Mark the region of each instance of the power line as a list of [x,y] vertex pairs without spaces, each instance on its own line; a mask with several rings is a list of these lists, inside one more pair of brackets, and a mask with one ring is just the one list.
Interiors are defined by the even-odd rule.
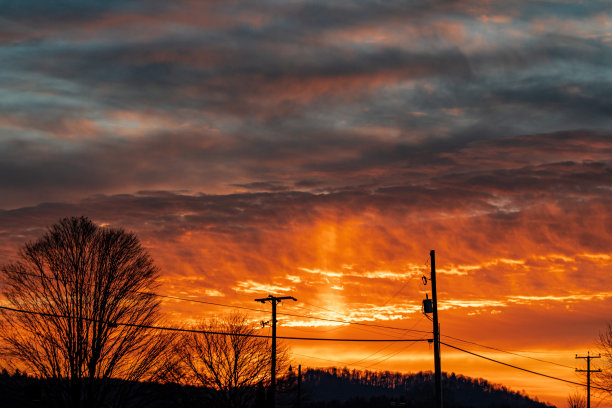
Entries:
[[[336,360],[318,357],[292,352],[292,356],[293,355],[314,359],[324,361],[328,361],[333,363],[342,364],[346,366],[353,366],[360,367],[367,370],[368,369],[375,365],[383,361],[381,361],[368,366],[363,365],[361,364],[351,363],[343,361]],[[411,345],[407,347],[411,347],[413,345]],[[405,350],[400,350],[403,351]]]
[[445,337],[446,337],[466,343],[472,344],[481,347],[501,352],[508,354],[514,355],[532,360],[550,364],[574,370],[574,367],[569,366],[562,364],[550,361],[528,356],[524,355],[518,353],[500,349],[498,348],[485,345],[471,341],[462,339],[448,335],[440,334]]
[[374,362],[367,367],[369,368],[378,365],[401,353],[405,351],[409,348],[413,346],[416,343],[412,343],[395,352],[392,352],[385,355],[380,359],[379,360]]
[[[407,331],[430,334],[432,332],[413,329],[407,329],[383,325],[354,322],[347,320],[335,319],[289,313],[283,312],[279,312],[278,315],[305,318],[323,321],[333,322],[354,325],[387,329],[392,330]],[[133,291],[133,292],[145,295],[171,299],[202,304],[239,309],[253,311],[267,314],[269,312],[265,310],[241,306],[231,305],[220,303],[180,297],[171,295],[162,295],[151,292]],[[36,277],[40,277],[40,275],[22,272],[14,272],[18,274]],[[46,277],[53,279],[57,280],[57,278],[51,277]],[[332,312],[334,311],[328,310],[328,311]],[[319,307],[324,310],[326,309]]]
[[[267,311],[260,309],[253,308],[240,306],[230,305],[219,303],[194,299],[184,298],[176,296],[170,295],[164,295],[151,292],[143,291],[136,291],[132,290],[131,292],[148,296],[152,296],[162,298],[184,301],[209,305],[217,306],[234,308],[265,313],[269,313]],[[26,276],[41,277],[41,274],[36,274],[24,272],[13,271],[13,273]],[[47,279],[59,280],[58,278],[49,276],[43,276]],[[91,283],[88,285],[93,286]]]
[[370,324],[337,319],[332,319],[313,316],[309,316],[287,313],[279,313],[279,315],[282,315],[296,317],[301,317],[319,320],[323,321],[336,322],[354,325],[369,327],[382,328],[386,329],[404,331],[408,331],[429,334],[432,332],[414,329],[408,329],[389,326],[376,324]]
[[278,339],[293,340],[319,341],[345,342],[425,342],[429,340],[422,338],[418,339],[354,339],[332,338],[319,338],[299,337],[281,336],[277,336]]
[[[390,344],[386,345],[365,357],[350,363],[338,361],[335,361],[343,364],[347,364],[353,366],[357,366],[366,368],[366,369],[381,363],[398,354],[404,350],[402,350],[384,355],[380,361],[376,361],[368,366],[357,364],[363,362],[377,354],[393,345],[391,342]],[[332,313],[335,311],[323,307],[311,304],[305,301],[300,301],[300,302],[315,308],[327,311]],[[406,333],[399,335],[398,339],[401,339]],[[305,310],[309,310],[301,306],[297,306]],[[416,326],[419,322],[418,320],[412,327]],[[412,329],[401,329],[408,331]],[[333,361],[335,360],[321,359],[324,360]],[[429,257],[426,261],[429,262]],[[431,334],[428,331],[427,334]]]
[[[430,331],[419,330],[410,328],[401,328],[383,325],[354,322],[348,320],[334,319],[283,312],[278,312],[279,315],[312,319],[324,321],[341,323],[353,325],[393,330],[406,331],[430,334]],[[442,336],[481,347],[525,358],[574,370],[574,367],[569,366],[554,362],[524,355],[518,353],[505,350],[448,335],[440,334]],[[204,301],[195,299],[184,298],[168,295],[161,295],[153,293],[144,293],[149,295],[185,301],[200,303],[217,306],[235,308],[267,313],[267,311],[251,308]],[[310,304],[302,300],[301,302],[313,307],[333,313],[334,311],[323,307]],[[397,295],[405,286],[405,283],[396,294],[387,300],[387,302]],[[431,257],[428,255],[425,265],[429,264]],[[363,359],[357,361],[363,361]],[[377,354],[378,352],[373,353]]]
[[[354,362],[353,364],[359,363],[369,359],[379,353],[388,348],[392,346],[394,344],[388,344],[370,354],[369,355]],[[378,364],[381,362],[387,360],[385,359],[374,364]],[[401,339],[404,334],[405,336],[405,333],[398,337]],[[418,325],[418,320],[417,323]]]
[[391,343],[386,345],[372,353],[363,358],[360,359],[352,363],[353,365],[364,361],[369,359],[375,355],[392,346],[393,344]]
[[[397,291],[382,304],[382,306],[384,306],[399,294],[412,280],[408,279]],[[431,258],[431,254],[430,256],[429,254],[423,266],[426,267],[429,265],[429,262]]]
[[[448,335],[441,334],[441,336],[447,337],[452,339],[471,344],[481,347],[529,359],[570,369],[574,370],[574,368],[566,365],[550,361],[533,357],[527,356],[517,353],[482,344]],[[384,346],[384,347],[364,358],[356,361],[356,363],[366,360],[376,354],[390,346]],[[320,306],[312,305],[306,302],[302,301],[304,303],[316,308],[331,312],[333,311]],[[386,303],[391,299],[397,295],[405,286],[405,283],[392,297],[388,299]],[[395,328],[398,330],[402,330],[420,332],[424,332],[424,331],[409,329],[403,329]],[[425,265],[430,264],[431,256],[429,255],[426,260]],[[351,324],[357,324],[356,322]],[[308,316],[306,317],[312,318]]]
[[[506,363],[466,350],[449,344],[448,343],[440,342],[442,344],[446,346],[475,356],[481,358],[503,365],[523,371],[533,374],[564,382],[584,387],[587,384],[584,384],[572,381],[549,375],[541,373],[531,370],[520,367]],[[611,392],[612,390],[610,390],[598,387],[592,386],[592,388],[596,388],[604,391]]]
[[[431,334],[431,331],[426,331],[414,329],[408,329],[376,324],[371,324],[365,323],[355,322],[348,320],[335,319],[319,317],[315,316],[302,315],[289,313],[278,313],[281,315],[296,317],[301,317],[319,320],[333,322],[355,325],[363,326],[367,327],[380,328],[392,330],[417,332],[420,333]],[[332,313],[336,313],[333,310],[318,306],[312,305],[306,302],[302,301],[300,302],[310,306],[318,308]],[[307,308],[301,307],[302,309],[307,310]]]
[[361,367],[365,369],[369,368],[368,367],[363,365],[345,362],[337,360],[335,360],[324,358],[311,356],[298,353],[292,352],[292,355],[300,356],[323,361],[329,361],[329,362],[342,364],[346,366],[354,366]]
[[[321,306],[314,305],[308,302],[301,300],[300,303],[306,304],[306,305],[329,312],[333,313],[336,312],[332,310]],[[303,307],[304,306],[296,306],[305,310],[309,310],[308,309]]]
[[[159,326],[117,322],[105,322],[100,320],[82,317],[81,319],[90,321],[106,323],[113,326],[133,327],[166,331],[195,333],[204,334],[225,335],[243,337],[263,338],[270,339],[270,335],[261,335],[242,333],[232,333],[215,331]],[[348,339],[326,338],[297,337],[289,336],[279,336],[276,338],[287,340],[318,341],[347,342],[417,342],[428,341],[428,339]],[[585,386],[584,384],[548,375],[506,363],[454,346],[444,342],[439,343],[459,351],[503,365],[533,374],[560,381],[576,385]],[[45,312],[39,312],[13,308],[5,306],[0,306],[0,309],[14,312],[69,319],[75,319],[77,317],[61,315]],[[612,391],[601,387],[591,386],[593,388],[609,392]]]
[[[400,338],[404,336],[406,332],[400,331],[394,331],[388,330],[384,328],[372,327],[369,325],[364,326],[352,324],[341,324],[337,325],[333,325],[334,329],[332,330],[341,330],[350,327],[353,329],[376,335],[384,335],[391,336],[396,338]],[[293,330],[298,328],[294,325],[292,325]],[[315,326],[314,329],[316,330],[319,326]],[[301,307],[303,310],[309,310],[305,308]]]
[[[355,322],[349,320],[335,319],[284,312],[279,312],[278,315],[311,319],[367,327],[420,333],[431,334],[431,331],[427,331],[408,328],[401,328],[384,325]],[[164,295],[151,292],[135,291],[135,293],[169,299],[189,302],[251,311],[263,313],[270,313],[268,311],[260,309],[242,306],[223,304],[224,303],[213,302],[170,295]],[[555,365],[574,370],[574,368],[566,365],[532,357],[482,344],[467,340],[448,335],[441,334],[442,336],[466,343],[493,350],[549,364]],[[313,307],[333,313],[334,311],[323,307],[314,305],[302,301],[300,302]],[[14,273],[35,277],[40,277],[40,275],[24,272],[16,272]],[[425,265],[429,264],[430,260],[430,256],[428,256]],[[384,347],[373,354],[377,354],[387,347]],[[357,361],[362,361],[372,356],[371,355],[363,359]],[[53,279],[58,280],[54,277],[46,277]],[[305,310],[309,310],[308,309],[301,307]]]
[[[52,313],[32,311],[13,308],[5,306],[0,306],[0,309],[14,312],[67,319],[80,319],[94,322],[105,323],[111,326],[120,326],[169,331],[208,334],[236,336],[243,337],[266,338],[271,339],[273,336],[265,335],[250,334],[242,333],[233,333],[193,329],[170,327],[164,326],[146,325],[133,323],[117,322],[109,322],[90,318],[61,315]],[[277,336],[278,339],[291,340],[316,341],[347,342],[418,342],[427,341],[427,339],[362,339],[324,338],[303,337],[285,336]]]

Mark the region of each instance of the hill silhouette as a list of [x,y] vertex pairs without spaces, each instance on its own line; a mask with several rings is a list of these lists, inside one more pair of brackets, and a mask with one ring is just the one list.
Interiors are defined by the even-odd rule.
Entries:
[[[433,406],[434,401],[433,372],[424,372],[405,374],[394,372],[382,372],[351,370],[344,368],[327,368],[325,369],[307,369],[303,374],[301,388],[301,408],[389,408],[393,407],[418,408]],[[511,391],[504,386],[493,384],[483,379],[478,379],[452,374],[443,373],[444,408],[554,408],[553,406],[530,398],[522,392]],[[208,389],[182,386],[175,384],[140,383],[138,390],[138,397],[125,407],[177,408],[184,407],[205,407],[216,408],[207,398]],[[19,372],[12,374],[3,371],[0,375],[0,392],[3,397],[3,408],[46,407],[45,398],[46,389],[53,385],[52,381],[38,379]],[[293,372],[279,380],[279,389],[276,408],[297,408],[297,378]],[[113,380],[113,387],[121,387],[122,380]],[[257,408],[255,399],[250,407]]]
[[[379,372],[328,368],[326,369],[308,369],[303,375],[302,387],[307,402],[301,406],[316,408],[340,407],[344,408],[375,407],[404,407],[408,408],[432,406],[434,402],[433,372],[422,372],[411,374],[405,374],[394,372]],[[483,379],[476,379],[454,374],[443,373],[443,391],[444,407],[449,408],[487,407],[496,408],[514,407],[521,408],[551,408],[552,406],[530,398],[522,392],[512,391],[501,385],[493,384]]]

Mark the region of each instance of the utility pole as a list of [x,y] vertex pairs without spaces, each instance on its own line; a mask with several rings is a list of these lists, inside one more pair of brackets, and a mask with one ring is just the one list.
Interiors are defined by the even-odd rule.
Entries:
[[441,366],[440,355],[440,339],[438,315],[437,300],[436,274],[435,261],[435,250],[431,250],[430,253],[431,274],[433,313],[433,331],[434,353],[435,377],[435,386],[436,408],[443,408],[442,391]]
[[576,372],[586,372],[587,374],[587,408],[590,408],[590,374],[594,372],[601,372],[601,369],[593,370],[591,370],[591,359],[597,358],[601,358],[600,354],[596,356],[590,356],[590,351],[589,353],[588,351],[587,356],[578,356],[577,353],[575,359],[586,359],[587,363],[587,370],[582,370],[576,369]]
[[271,364],[271,376],[270,395],[270,399],[269,404],[270,408],[275,408],[276,406],[275,402],[276,380],[276,325],[277,321],[276,316],[276,308],[277,304],[284,300],[290,299],[297,302],[297,299],[291,296],[277,297],[270,295],[269,294],[267,298],[254,299],[255,301],[263,303],[270,301],[272,305],[272,341]]

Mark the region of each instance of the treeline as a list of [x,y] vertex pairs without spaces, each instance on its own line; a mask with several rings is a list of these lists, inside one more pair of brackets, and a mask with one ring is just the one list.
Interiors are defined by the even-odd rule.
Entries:
[[[311,402],[308,406],[314,408],[402,407],[411,408],[430,406],[434,403],[433,372],[421,372],[413,374],[404,374],[396,372],[378,372],[333,368],[324,369],[308,369],[304,375],[304,384]],[[523,393],[511,391],[504,386],[493,384],[483,379],[476,379],[454,374],[443,373],[443,391],[444,407],[451,408],[486,407],[497,408],[509,407],[528,408],[550,408],[550,405],[533,400]]]
[[[116,399],[123,402],[122,406],[128,408],[168,408],[205,406],[201,403],[204,392],[196,387],[187,387],[176,384],[166,384],[147,382],[135,382],[117,379],[99,380],[98,386],[108,388]],[[11,374],[4,368],[0,373],[0,383],[1,407],[6,408],[42,408],[55,407],[59,408],[72,407],[70,403],[57,398],[56,393],[67,387],[70,381],[66,379],[37,378],[19,370]],[[93,403],[91,407],[105,406]]]
[[[383,408],[399,407],[412,408],[432,406],[434,402],[433,385],[433,375],[430,371],[409,374],[352,370],[335,368],[304,370],[299,393],[295,372],[279,378],[278,408]],[[485,380],[443,373],[444,408],[551,408],[550,405],[531,399],[523,393],[511,391],[504,386],[493,384]],[[174,383],[142,383],[126,385],[123,380],[113,380],[110,385],[118,392],[123,389],[135,390],[138,395],[131,397],[128,407],[175,408],[186,408],[205,407],[214,408],[228,406],[214,397],[215,388],[187,386]],[[3,371],[0,375],[0,392],[3,396],[3,406],[7,408],[48,407],[46,394],[52,385],[51,380],[34,378],[19,372],[13,374]],[[248,401],[244,401],[244,407],[258,408],[265,406],[265,398],[255,386],[243,392],[253,397]]]

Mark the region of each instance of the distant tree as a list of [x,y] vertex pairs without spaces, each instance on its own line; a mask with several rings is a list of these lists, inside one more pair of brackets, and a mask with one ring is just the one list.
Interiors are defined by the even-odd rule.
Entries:
[[[217,318],[203,322],[195,327],[199,330],[220,333],[230,333],[229,335],[208,333],[187,333],[176,348],[182,365],[182,382],[188,385],[206,387],[208,391],[209,402],[218,407],[235,408],[248,407],[256,398],[256,391],[263,384],[268,385],[270,380],[271,345],[267,338],[250,337],[257,333],[243,314],[232,314],[222,318]],[[285,349],[280,345],[277,354],[278,372],[287,360]]]
[[574,394],[569,395],[567,399],[568,408],[586,408],[587,405],[585,397],[578,393],[574,393]]
[[600,333],[599,342],[603,363],[602,372],[598,374],[595,380],[596,385],[607,390],[607,394],[612,394],[612,322],[610,322],[604,331]]
[[[1,267],[7,306],[24,312],[3,310],[0,338],[5,348],[5,355],[12,367],[22,367],[39,378],[50,379],[44,383],[53,385],[45,394],[49,404],[77,408],[82,407],[123,406],[129,394],[128,390],[117,385],[128,385],[140,380],[156,380],[165,367],[165,351],[170,338],[137,326],[154,324],[159,316],[159,300],[150,293],[156,286],[158,271],[152,260],[135,235],[119,229],[99,227],[87,218],[63,218],[38,240],[26,244],[19,253],[17,262]],[[129,323],[134,325],[127,326],[116,323]],[[118,382],[110,379],[128,380]]]

